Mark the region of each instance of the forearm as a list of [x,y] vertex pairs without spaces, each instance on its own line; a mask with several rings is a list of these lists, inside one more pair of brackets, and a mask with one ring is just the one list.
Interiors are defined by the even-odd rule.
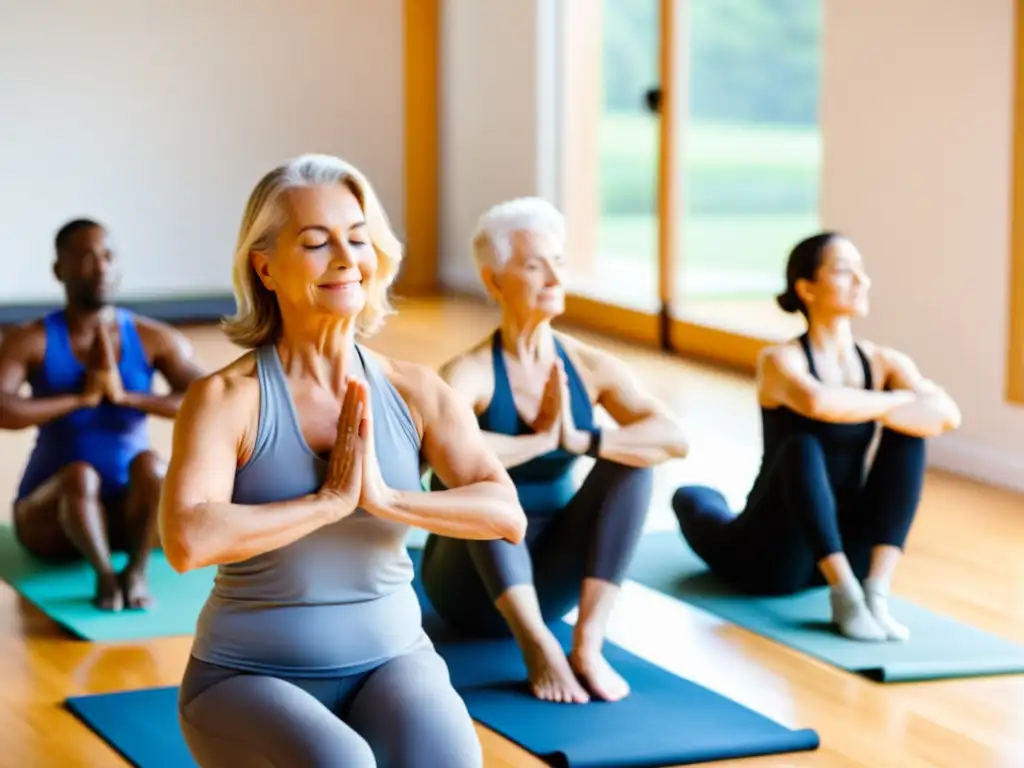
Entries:
[[0,397],[0,429],[15,430],[38,426],[57,419],[86,406],[85,398],[79,394],[73,394],[42,398],[26,398],[16,394],[3,393]]
[[688,452],[688,445],[681,426],[673,419],[661,416],[655,416],[620,428],[602,432],[598,454],[600,458],[631,467],[644,468],[656,465],[675,458],[684,458]]
[[122,403],[125,407],[130,407],[154,416],[171,419],[176,418],[184,393],[172,393],[164,395],[159,395],[142,392],[126,392]]
[[419,528],[439,535],[468,540],[486,540],[505,539],[517,544],[525,536],[526,519],[513,486],[506,482],[485,481],[441,491],[421,492],[391,491],[382,502],[367,511],[378,517]]
[[223,503],[201,504],[187,510],[173,511],[169,515],[161,511],[160,526],[164,549],[172,565],[181,572],[213,565],[238,562],[287,546],[339,517],[337,506],[343,502],[331,498],[311,495],[288,501],[258,505]]
[[487,447],[497,456],[506,469],[521,465],[537,457],[555,450],[558,446],[558,434],[554,432],[512,436],[491,432],[482,432]]
[[877,391],[845,387],[824,387],[812,397],[807,409],[811,418],[834,423],[856,423],[882,419],[893,410],[914,402],[916,398],[915,394],[908,390],[886,391]]
[[942,392],[922,397],[906,405],[901,406],[888,413],[883,420],[884,426],[895,431],[917,437],[928,438],[937,436],[959,425],[960,415],[955,403]]

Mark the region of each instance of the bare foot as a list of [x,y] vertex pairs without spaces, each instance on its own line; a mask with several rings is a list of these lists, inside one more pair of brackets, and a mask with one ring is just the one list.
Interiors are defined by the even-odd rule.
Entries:
[[99,610],[117,612],[123,610],[123,596],[116,575],[110,572],[109,574],[97,574],[96,591],[92,602]]
[[630,692],[629,684],[615,671],[599,651],[594,652],[574,650],[570,657],[572,668],[590,691],[597,697],[603,700],[611,702],[620,700],[626,697]]
[[148,585],[144,569],[129,567],[120,573],[119,580],[126,607],[132,609],[144,609],[150,607],[153,601],[148,591]]
[[564,703],[586,703],[589,699],[589,695],[576,678],[562,648],[556,638],[552,636],[543,640],[523,645],[523,654],[533,694],[541,700]]

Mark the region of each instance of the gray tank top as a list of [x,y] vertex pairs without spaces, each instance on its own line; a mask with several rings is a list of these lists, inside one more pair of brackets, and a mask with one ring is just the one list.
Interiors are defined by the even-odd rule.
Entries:
[[[423,631],[420,606],[412,585],[414,570],[405,545],[408,526],[379,519],[360,509],[345,519],[323,527],[285,547],[240,562],[218,566],[212,593],[199,617],[192,653],[201,661],[231,668],[284,677],[313,677],[355,674],[373,668],[427,640]],[[251,459],[235,473],[234,503],[255,505],[298,498],[320,489],[328,463],[307,445],[275,345],[266,345],[256,351],[260,398],[258,430]],[[356,345],[358,363],[371,392],[375,447],[383,479],[392,489],[420,491],[420,440],[407,406],[370,355]]]

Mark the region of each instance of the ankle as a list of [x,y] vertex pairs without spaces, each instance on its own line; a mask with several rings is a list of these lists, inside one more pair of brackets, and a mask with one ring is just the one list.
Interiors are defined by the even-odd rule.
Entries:
[[844,580],[830,586],[832,596],[837,598],[841,598],[849,602],[862,602],[866,597],[864,588],[855,580]]
[[122,571],[123,574],[140,574],[146,571],[148,563],[148,558],[141,558],[133,559],[129,559]]
[[511,626],[511,632],[516,642],[520,648],[525,649],[547,648],[553,644],[558,644],[558,640],[546,625],[541,624],[538,626]]
[[888,579],[883,579],[870,576],[863,581],[863,589],[868,596],[875,597],[879,597],[883,598],[888,596],[890,589],[890,584]]
[[573,633],[572,650],[573,655],[583,657],[595,655],[600,655],[605,639],[605,631],[590,627],[581,628],[577,627]]

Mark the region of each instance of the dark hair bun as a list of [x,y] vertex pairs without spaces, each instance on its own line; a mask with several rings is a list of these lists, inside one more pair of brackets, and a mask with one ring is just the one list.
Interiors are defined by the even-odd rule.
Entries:
[[802,303],[799,297],[792,291],[787,291],[776,296],[776,300],[778,305],[784,312],[793,313],[800,311]]

